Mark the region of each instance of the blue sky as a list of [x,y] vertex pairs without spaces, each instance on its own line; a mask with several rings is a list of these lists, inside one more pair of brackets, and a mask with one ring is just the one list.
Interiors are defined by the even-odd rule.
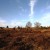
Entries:
[[7,26],[7,25],[11,27],[18,26],[18,25],[21,26],[25,26],[28,21],[29,21],[33,24],[31,25],[34,25],[34,22],[40,22],[42,24],[40,25],[46,26],[50,26],[50,0],[0,0],[0,26]]

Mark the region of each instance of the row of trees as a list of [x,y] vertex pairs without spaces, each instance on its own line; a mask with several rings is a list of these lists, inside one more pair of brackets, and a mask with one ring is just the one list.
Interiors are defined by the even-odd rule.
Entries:
[[[35,22],[34,25],[34,27],[38,28],[41,27],[41,23],[37,22]],[[31,22],[27,22],[26,25],[26,27],[32,27],[32,23]]]
[[[34,24],[35,29],[36,28],[38,28],[42,27],[41,24],[42,23],[36,22]],[[31,28],[32,27],[32,23],[31,22],[27,22],[25,27],[28,28],[28,27]],[[9,26],[6,26],[6,28],[9,28]],[[18,28],[21,28],[19,25]],[[16,28],[16,27],[17,26],[13,27]]]

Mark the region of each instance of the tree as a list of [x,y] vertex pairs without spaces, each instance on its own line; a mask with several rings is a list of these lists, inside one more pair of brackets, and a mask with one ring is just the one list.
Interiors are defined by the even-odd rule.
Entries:
[[31,22],[27,22],[26,25],[26,27],[31,27],[32,25],[32,23]]
[[41,27],[41,23],[37,22],[34,23],[35,28],[40,28]]
[[20,29],[23,28],[19,26],[16,28]]
[[8,28],[9,28],[9,26],[5,27]]

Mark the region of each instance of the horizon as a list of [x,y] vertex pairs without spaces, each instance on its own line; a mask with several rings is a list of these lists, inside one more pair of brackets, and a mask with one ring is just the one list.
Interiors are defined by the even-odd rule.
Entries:
[[37,22],[41,23],[42,26],[50,26],[50,0],[0,0],[0,27],[6,27],[8,25],[10,27],[20,26],[24,27],[29,20],[32,24],[33,27],[34,25],[34,23]]

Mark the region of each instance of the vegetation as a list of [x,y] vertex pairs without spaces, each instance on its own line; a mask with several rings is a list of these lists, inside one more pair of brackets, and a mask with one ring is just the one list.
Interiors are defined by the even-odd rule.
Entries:
[[32,27],[32,23],[31,22],[27,22],[26,27]]
[[[31,27],[32,24],[30,22],[27,23],[26,25],[27,25],[27,28],[26,27],[25,28],[22,28],[22,27],[18,26],[18,28],[14,27],[14,28],[3,28],[3,29],[0,29],[0,50],[50,50],[50,27],[43,27],[43,26],[40,26],[40,23],[36,23],[35,25],[38,26],[38,28],[36,27],[37,29],[34,29],[33,27]],[[27,24],[29,23],[30,25]],[[39,26],[41,27],[39,28]],[[28,26],[30,26],[28,27]],[[46,28],[48,28],[46,29]],[[30,27],[31,27],[31,28]],[[38,30],[37,30],[38,29]]]
[[37,22],[34,23],[35,28],[40,28],[41,27],[41,23]]

